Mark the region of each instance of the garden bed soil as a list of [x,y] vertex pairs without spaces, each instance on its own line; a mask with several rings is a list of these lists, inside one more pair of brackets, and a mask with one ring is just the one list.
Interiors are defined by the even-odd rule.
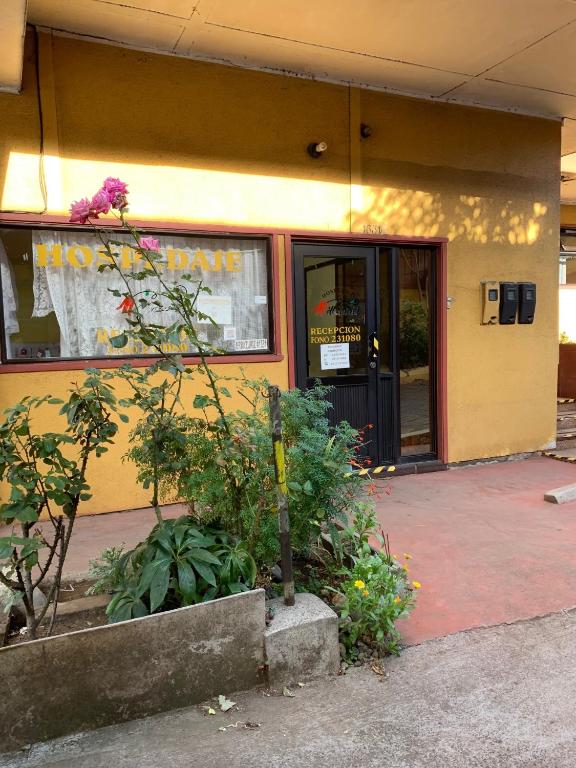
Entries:
[[[76,614],[56,619],[51,636],[62,635],[77,631],[105,625],[108,623],[104,607]],[[26,632],[21,632],[23,625],[21,621],[16,621],[13,617],[9,624],[8,635],[6,645],[10,646],[28,642],[30,639]],[[49,620],[44,622],[37,630],[36,639],[48,637],[48,632]]]
[[[263,683],[265,634],[265,603],[263,589],[250,591],[179,609],[122,622],[54,636],[0,648],[0,681],[2,689],[10,691],[10,729],[0,729],[0,752],[11,751],[24,745],[199,703],[213,696],[255,687]],[[298,666],[293,672],[298,679],[304,674]]]
[[[111,595],[101,595],[87,598],[86,593],[95,581],[87,578],[81,578],[76,580],[65,580],[62,585],[59,600],[59,607],[51,636],[56,636],[105,625],[109,622],[106,613],[106,605]],[[335,595],[328,590],[320,587],[327,580],[327,571],[319,560],[300,558],[296,558],[293,563],[295,580],[297,591],[314,593],[329,604],[333,605]],[[262,569],[257,576],[255,587],[264,589],[267,601],[283,595],[282,583],[274,579],[269,569]],[[10,620],[5,646],[17,645],[31,641],[25,630],[24,619],[13,615]],[[37,631],[37,639],[48,637],[48,630],[51,612],[49,610],[46,618]]]
[[[56,636],[100,626],[107,625],[106,605],[110,596],[86,596],[86,592],[94,584],[93,580],[87,579],[80,579],[75,581],[65,581],[62,586],[59,601],[59,606],[53,630],[50,636]],[[6,641],[5,645],[9,646],[29,642],[30,638],[25,630],[25,622],[20,616],[12,615],[10,619]],[[37,639],[48,637],[51,612],[50,608],[42,624],[37,630]]]

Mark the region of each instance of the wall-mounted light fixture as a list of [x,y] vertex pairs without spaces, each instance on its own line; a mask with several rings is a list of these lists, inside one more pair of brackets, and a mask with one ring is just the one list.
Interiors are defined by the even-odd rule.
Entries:
[[370,137],[371,136],[372,136],[373,131],[371,126],[367,124],[363,123],[361,123],[360,128],[360,133],[361,137],[365,139]]
[[322,156],[326,151],[328,147],[327,143],[323,141],[319,142],[313,142],[308,145],[307,150],[308,154],[313,158],[318,158]]

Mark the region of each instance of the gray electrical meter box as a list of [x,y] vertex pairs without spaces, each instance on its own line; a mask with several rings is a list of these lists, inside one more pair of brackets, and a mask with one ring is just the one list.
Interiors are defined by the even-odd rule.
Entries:
[[510,282],[500,282],[500,297],[499,320],[501,325],[516,323],[516,316],[518,305],[518,284]]
[[518,284],[519,292],[518,320],[519,324],[532,324],[534,320],[536,301],[536,284],[529,282],[522,282]]

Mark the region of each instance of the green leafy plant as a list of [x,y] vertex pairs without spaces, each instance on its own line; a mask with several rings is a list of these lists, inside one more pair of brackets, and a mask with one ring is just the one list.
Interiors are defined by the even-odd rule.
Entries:
[[[161,496],[187,499],[197,521],[220,526],[246,543],[248,551],[260,563],[274,562],[279,550],[274,483],[267,401],[262,392],[268,382],[234,381],[216,374],[209,362],[216,351],[198,330],[212,320],[198,309],[198,297],[209,290],[189,274],[183,274],[178,281],[168,282],[158,241],[151,237],[142,238],[126,218],[126,184],[109,178],[92,202],[81,201],[72,207],[73,221],[92,224],[103,245],[103,262],[98,269],[116,271],[125,289],[112,291],[126,309],[127,329],[109,341],[119,350],[131,342],[156,351],[162,358],[141,372],[126,365],[110,376],[119,376],[127,382],[132,393],[120,403],[138,409],[141,415],[131,434],[132,446],[127,457],[137,464],[139,481],[152,491],[152,502],[160,522],[162,518],[159,505]],[[327,389],[319,387],[309,392],[290,391],[282,396],[287,472],[290,490],[292,540],[296,549],[306,551],[322,526],[333,529],[336,518],[344,518],[354,505],[354,490],[358,479],[347,472],[359,449],[357,433],[346,424],[329,427]],[[108,212],[112,208],[123,231],[130,236],[139,271],[129,272],[123,269],[120,253],[126,244],[93,224],[100,212]],[[175,346],[195,350],[199,360],[198,366],[185,366],[180,355],[165,352]],[[233,386],[249,407],[235,410],[224,407]],[[166,313],[175,320],[167,326],[150,321],[150,312]],[[182,399],[192,379],[197,393],[190,402]],[[142,290],[143,281],[152,277],[157,288]]]
[[117,547],[111,547],[104,550],[98,558],[89,561],[89,576],[95,583],[85,591],[87,595],[91,595],[111,593],[118,588],[121,583],[123,574],[122,563],[122,557],[124,553],[124,545]]
[[427,365],[429,361],[429,315],[427,307],[422,302],[406,299],[401,302],[399,313],[399,359],[401,368],[408,369]]
[[168,360],[160,360],[143,369],[136,369],[129,365],[122,366],[113,374],[107,374],[113,378],[120,378],[128,384],[132,396],[120,401],[123,406],[136,407],[142,414],[131,435],[139,449],[133,449],[139,468],[138,479],[145,489],[152,489],[151,504],[155,510],[158,521],[162,519],[160,508],[160,499],[169,497],[174,491],[174,485],[168,479],[183,472],[187,469],[186,437],[195,422],[184,412],[184,406],[180,399],[181,389],[185,381],[192,379],[190,369],[176,367]]
[[[28,636],[34,640],[39,625],[52,605],[52,616],[48,633],[53,627],[59,595],[62,572],[79,506],[91,497],[87,474],[90,459],[106,452],[118,429],[112,417],[118,407],[111,387],[96,370],[88,370],[84,383],[71,390],[67,402],[51,397],[24,397],[19,403],[5,411],[6,417],[0,428],[0,479],[7,482],[9,489],[9,500],[0,506],[0,523],[11,527],[11,534],[0,537],[0,581],[12,594],[12,603],[21,602],[24,606]],[[35,419],[40,412],[58,405],[67,425],[64,432],[35,432]],[[52,577],[45,604],[40,608],[35,605],[34,595],[50,573]],[[41,528],[37,525],[43,516],[49,523]]]
[[[375,518],[373,508],[368,505],[358,508],[352,525],[347,528],[342,536],[343,546],[341,563],[334,574],[338,587],[328,586],[334,594],[334,606],[340,617],[340,639],[346,649],[349,660],[357,657],[357,644],[361,642],[383,653],[399,653],[399,633],[396,627],[396,621],[410,612],[414,605],[414,591],[422,587],[418,581],[410,582],[407,574],[408,566],[400,564],[390,553],[387,539],[375,530]],[[372,548],[369,538],[374,538],[381,549]]]
[[[127,381],[132,393],[121,404],[139,409],[142,415],[132,433],[133,446],[127,457],[137,463],[140,483],[152,490],[152,503],[160,521],[159,499],[163,494],[186,498],[198,519],[219,524],[248,543],[249,550],[261,562],[275,558],[278,547],[267,403],[261,392],[267,382],[234,381],[237,392],[248,403],[249,409],[232,411],[223,405],[231,396],[229,379],[216,375],[209,363],[216,350],[198,331],[212,319],[198,309],[198,297],[209,290],[190,274],[182,274],[177,282],[166,280],[165,263],[154,237],[142,237],[126,218],[127,186],[117,179],[107,179],[93,200],[75,203],[71,210],[74,223],[90,223],[103,244],[103,261],[98,270],[117,272],[125,290],[111,290],[126,309],[127,328],[109,341],[120,350],[129,343],[155,350],[162,358],[141,372],[125,365],[115,374]],[[312,393],[287,393],[282,400],[290,492],[294,500],[292,527],[295,546],[304,548],[310,544],[312,529],[345,514],[351,498],[350,488],[355,481],[341,478],[354,458],[355,431],[343,424],[331,430],[327,416],[326,390],[317,389]],[[94,224],[100,213],[114,212],[122,230],[130,236],[139,271],[125,271],[120,254],[126,243]],[[166,349],[183,346],[196,352],[200,362],[197,366],[185,366],[180,355],[166,353]],[[191,403],[182,401],[184,385],[193,379],[197,389]],[[175,320],[168,325],[150,322],[150,312],[166,313]],[[153,278],[156,290],[141,289],[146,278]]]
[[[250,407],[226,413],[227,432],[218,416],[210,418],[202,396],[195,398],[196,408],[202,411],[202,417],[188,417],[184,413],[170,417],[174,433],[168,432],[161,452],[169,461],[157,463],[153,420],[140,420],[132,433],[132,447],[127,457],[138,465],[139,480],[146,486],[157,478],[166,495],[187,500],[195,516],[201,521],[222,526],[246,542],[248,550],[260,564],[273,564],[279,553],[277,511],[265,380],[252,381],[215,378],[215,386],[226,390],[233,385]],[[305,392],[293,390],[282,394],[281,404],[291,516],[291,532],[293,547],[300,552],[307,552],[323,526],[336,534],[335,521],[344,521],[354,506],[360,479],[348,471],[357,456],[358,433],[345,423],[331,427],[328,418],[330,403],[325,399],[329,388],[318,386]]]
[[198,525],[189,515],[177,519],[160,521],[153,529],[146,540],[110,563],[110,573],[107,579],[115,591],[107,609],[108,618],[113,622],[144,616],[156,612],[189,605],[251,589],[256,579],[256,565],[242,543],[235,540],[222,530]]
[[[209,360],[218,350],[205,340],[199,324],[215,322],[198,308],[198,298],[211,290],[189,274],[182,274],[178,281],[167,281],[164,272],[165,261],[159,251],[159,243],[154,237],[142,237],[126,218],[127,188],[122,181],[108,178],[93,200],[94,205],[81,201],[71,206],[71,222],[83,224],[90,223],[103,245],[103,262],[98,268],[101,273],[108,270],[118,273],[125,290],[111,289],[112,294],[121,299],[126,311],[127,328],[109,341],[115,348],[122,349],[130,342],[155,350],[162,359],[140,372],[126,365],[117,373],[130,384],[133,393],[121,403],[139,408],[143,415],[138,431],[142,438],[140,455],[146,468],[139,476],[145,487],[152,488],[152,502],[159,520],[161,516],[159,505],[162,471],[174,461],[179,463],[183,426],[190,434],[201,422],[197,419],[185,424],[188,409],[181,400],[183,382],[194,378],[207,393],[195,395],[191,405],[204,413],[220,456],[234,438],[233,427],[222,402],[232,395],[209,365]],[[99,214],[113,212],[118,218],[121,229],[130,236],[136,260],[143,267],[130,273],[123,268],[120,252],[127,244],[94,224]],[[230,517],[235,520],[234,531],[239,531],[242,512],[242,484],[237,483],[238,475],[245,476],[244,467],[225,461],[222,465],[230,493],[227,502],[232,511]],[[185,366],[180,355],[169,353],[165,350],[183,347],[194,351],[200,360],[198,366]],[[150,312],[165,312],[176,319],[167,325],[149,321]],[[142,289],[142,281],[153,277],[157,290]]]

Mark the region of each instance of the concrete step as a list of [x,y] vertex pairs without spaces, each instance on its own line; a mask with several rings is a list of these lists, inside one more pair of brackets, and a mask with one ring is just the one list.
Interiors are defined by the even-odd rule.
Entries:
[[549,502],[559,504],[570,503],[568,502],[576,501],[576,484],[572,484],[552,489],[544,494],[544,499]]
[[572,411],[576,411],[576,400],[568,398],[557,398],[557,408],[559,414]]

